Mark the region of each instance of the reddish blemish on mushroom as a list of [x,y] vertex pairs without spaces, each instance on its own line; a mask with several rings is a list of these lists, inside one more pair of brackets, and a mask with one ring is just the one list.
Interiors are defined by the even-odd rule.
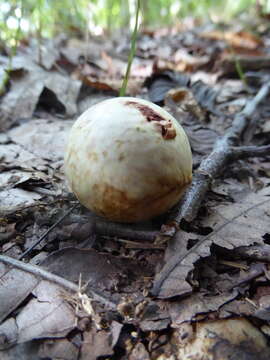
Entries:
[[146,105],[140,104],[134,101],[128,101],[127,100],[126,105],[135,107],[136,108],[141,112],[143,116],[145,116],[148,122],[153,122],[158,124],[157,128],[160,129],[161,134],[164,139],[166,140],[175,138],[176,134],[176,131],[173,126],[172,121],[161,116],[157,113],[151,108]]

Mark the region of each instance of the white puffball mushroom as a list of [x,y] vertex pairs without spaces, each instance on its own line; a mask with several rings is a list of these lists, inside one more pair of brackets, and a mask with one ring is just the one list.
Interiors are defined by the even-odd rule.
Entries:
[[178,202],[192,178],[192,155],[188,139],[181,125],[166,111],[160,107],[148,101],[130,97],[118,97],[103,101],[91,107],[80,116],[71,129],[65,157],[65,172],[72,191],[83,205],[97,214],[113,221],[124,222],[134,222],[147,220],[165,212]]

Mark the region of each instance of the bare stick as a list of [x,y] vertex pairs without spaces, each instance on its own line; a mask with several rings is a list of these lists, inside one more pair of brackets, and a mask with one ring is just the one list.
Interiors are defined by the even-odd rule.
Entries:
[[179,224],[181,220],[192,221],[195,217],[203,199],[211,183],[213,178],[220,174],[224,167],[231,159],[231,147],[236,145],[239,141],[244,131],[248,125],[249,119],[256,109],[258,105],[267,95],[269,93],[270,83],[265,83],[261,88],[255,97],[249,102],[248,102],[243,111],[236,115],[231,126],[227,131],[223,137],[217,140],[212,151],[208,157],[202,161],[198,170],[194,175],[192,184],[181,203],[180,207],[175,220]]
[[57,221],[38,239],[35,243],[22,254],[20,255],[19,260],[20,260],[30,253],[36,246],[44,240],[49,233],[50,232],[61,222],[63,221],[65,217],[69,215],[76,207],[79,204],[76,204],[71,208]]
[[[238,143],[244,131],[248,125],[249,119],[256,109],[259,103],[268,95],[270,88],[270,82],[263,85],[257,94],[246,106],[243,111],[236,115],[231,126],[222,138],[218,139],[214,146],[213,150],[207,158],[203,160],[198,170],[194,175],[191,187],[188,190],[180,205],[175,221],[175,225],[169,235],[164,235],[161,231],[157,238],[157,242],[163,242],[174,236],[178,229],[177,225],[184,219],[187,221],[192,221],[195,217],[203,199],[210,186],[212,179],[218,176],[222,171],[228,162],[234,160],[232,157],[232,147]],[[183,254],[179,255],[177,253],[169,258],[164,266],[157,275],[152,290],[152,294],[157,295],[164,282],[175,268],[180,265],[185,258],[192,252],[194,252],[214,233],[212,233],[202,239],[195,245]]]
[[[0,262],[7,264],[7,265],[15,267],[21,270],[25,271],[45,280],[49,281],[61,286],[68,290],[73,292],[77,292],[80,290],[79,286],[61,277],[51,273],[37,266],[17,260],[8,256],[0,255]],[[107,305],[113,308],[115,308],[117,304],[106,298],[104,295],[90,289],[91,293],[91,297],[95,300],[102,303],[102,304]]]
[[[98,217],[94,216],[91,212],[89,215],[72,215],[65,220],[65,224],[78,223],[78,230],[77,227],[74,231],[76,236],[80,231],[86,232],[86,236],[89,236],[94,233],[104,236],[117,237],[131,240],[135,240],[147,241],[149,242],[154,241],[158,233],[158,230],[151,229],[149,230],[142,230],[138,229],[132,224],[125,224],[110,222]],[[87,229],[82,227],[87,224]]]
[[231,160],[233,160],[242,159],[250,157],[258,157],[270,155],[270,145],[265,145],[263,146],[245,146],[235,147],[231,147],[231,156],[230,154]]
[[95,229],[96,233],[105,236],[116,236],[120,238],[135,240],[148,241],[154,241],[154,240],[158,233],[158,231],[137,230],[131,227],[128,227],[124,225],[120,224],[112,223],[100,220],[98,220],[95,224]]

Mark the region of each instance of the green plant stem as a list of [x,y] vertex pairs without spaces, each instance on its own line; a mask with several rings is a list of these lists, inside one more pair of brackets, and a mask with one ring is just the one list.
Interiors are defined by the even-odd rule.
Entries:
[[235,54],[236,53],[232,52],[233,54],[234,59],[235,63],[235,67],[238,75],[241,80],[246,87],[247,85],[246,77],[241,64],[239,60]]
[[129,54],[127,67],[125,76],[123,80],[122,86],[119,93],[119,96],[125,96],[127,85],[131,67],[135,53],[136,49],[136,43],[138,28],[138,23],[140,7],[140,0],[137,0],[136,17],[135,25],[134,28],[132,36],[131,45],[131,49]]
[[[243,83],[246,87],[247,85],[247,83],[244,71],[243,70],[241,63],[237,57],[233,48],[230,44],[228,44],[228,48],[234,60],[235,64],[235,68],[239,78]],[[225,38],[225,34],[224,37],[224,41],[226,42]]]
[[43,5],[44,5],[42,0],[39,0],[37,4],[38,8],[38,24],[37,31],[38,49],[38,62],[41,66],[42,64],[42,28],[43,24],[42,17],[42,9]]
[[237,57],[232,46],[228,45],[229,50],[233,58],[235,64],[235,68],[238,76],[241,81],[242,81],[245,86],[247,86],[247,83],[245,74],[242,67],[241,63]]
[[18,25],[16,31],[14,41],[15,39],[15,43],[14,46],[11,47],[9,54],[8,65],[5,71],[2,82],[0,85],[0,96],[4,94],[6,90],[7,85],[9,81],[10,75],[11,70],[12,72],[12,66],[13,58],[16,54],[18,46],[21,33],[21,20],[23,16],[23,5],[22,0],[19,3],[20,8],[22,13],[20,18],[18,18]]

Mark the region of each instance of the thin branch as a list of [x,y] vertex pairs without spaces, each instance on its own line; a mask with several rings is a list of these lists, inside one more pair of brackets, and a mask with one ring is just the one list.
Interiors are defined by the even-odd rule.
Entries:
[[[23,253],[20,255],[19,260],[23,259],[26,256],[38,245],[43,241],[52,230],[62,222],[66,224],[78,223],[78,230],[77,227],[74,231],[76,235],[80,238],[80,233],[85,238],[95,233],[102,236],[118,237],[126,239],[135,240],[139,240],[145,242],[153,242],[158,234],[158,231],[150,230],[138,230],[131,226],[127,227],[127,225],[110,222],[94,216],[84,216],[74,215],[69,217],[70,213],[79,205],[76,204],[72,207],[47,230],[36,242]],[[87,224],[86,229],[83,225],[84,225]]]
[[[51,273],[37,266],[17,260],[8,256],[0,255],[0,262],[19,269],[32,274],[38,277],[43,279],[54,283],[72,292],[77,292],[80,290],[79,286],[61,277]],[[116,308],[117,304],[112,301],[111,299],[107,299],[103,294],[101,294],[96,291],[90,290],[91,296],[93,299],[99,302],[112,308]]]
[[131,227],[128,227],[124,225],[120,224],[107,222],[100,219],[95,223],[95,225],[94,230],[97,234],[105,236],[116,236],[120,238],[128,239],[133,240],[150,241],[154,241],[158,233],[158,231],[137,230]]
[[76,208],[78,204],[76,204],[68,210],[64,215],[49,228],[37,241],[22,254],[20,255],[19,260],[20,260],[30,253],[35,247],[43,241],[46,237],[57,225],[63,221],[65,217],[66,217]]
[[231,153],[230,155],[231,161],[234,160],[242,159],[250,157],[258,157],[270,155],[270,145],[265,145],[263,146],[245,146],[235,147],[231,147]]
[[[161,231],[157,238],[159,242],[163,242],[174,236],[178,230],[178,226],[183,218],[187,221],[192,221],[196,216],[199,208],[209,188],[213,178],[217,177],[222,171],[229,161],[232,161],[231,154],[231,148],[239,143],[240,139],[249,123],[249,119],[256,109],[259,103],[265,99],[269,92],[270,88],[270,81],[262,86],[257,94],[245,107],[243,111],[236,115],[231,126],[227,131],[223,137],[217,140],[211,153],[201,164],[198,170],[195,174],[191,185],[181,203],[175,219],[176,225],[170,235],[164,235]],[[194,246],[181,255],[175,254],[169,258],[164,266],[156,276],[152,290],[152,294],[157,296],[164,282],[175,268],[181,264],[182,262],[190,253],[194,252],[219,229],[215,229],[212,233],[202,239]]]
[[[139,230],[132,224],[124,224],[111,222],[93,215],[94,214],[90,213],[86,215],[80,215],[74,214],[70,216],[62,222],[66,225],[74,224],[78,223],[78,229],[74,230],[76,234],[81,233],[80,229],[85,233],[86,231],[86,236],[90,236],[91,234],[95,233],[102,236],[117,237],[125,239],[133,240],[137,240],[149,242],[154,241],[158,233],[158,230],[151,229],[149,230]],[[82,226],[86,224],[88,225],[86,229]]]
[[227,131],[223,137],[217,140],[212,151],[208,157],[202,161],[198,170],[194,175],[192,184],[181,203],[175,220],[179,224],[182,219],[190,222],[196,217],[198,210],[205,195],[210,186],[212,179],[218,176],[223,171],[224,167],[231,159],[231,147],[236,145],[239,141],[244,131],[248,125],[249,119],[255,111],[259,103],[265,99],[269,92],[270,86],[269,82],[263,85],[255,97],[249,102],[248,102],[243,111],[236,115],[231,126]]
[[136,249],[151,250],[155,249],[160,250],[164,250],[165,246],[166,245],[161,245],[150,243],[145,243],[133,241],[116,238],[116,241],[121,243],[125,244],[125,247],[131,249]]
[[244,285],[249,282],[250,282],[255,279],[262,275],[266,272],[266,269],[264,264],[257,264],[257,266],[255,270],[249,274],[243,279],[242,279],[231,286],[229,290],[231,291],[232,290],[237,287]]
[[251,206],[247,209],[239,213],[239,214],[225,222],[209,234],[201,239],[192,247],[183,254],[179,256],[180,255],[176,253],[171,257],[169,259],[160,272],[156,277],[153,287],[151,291],[153,295],[157,295],[163,283],[167,278],[179,265],[185,259],[186,259],[189,254],[196,252],[199,247],[208,240],[227,226],[232,223],[237,219],[247,213],[265,204],[270,201],[270,198],[265,200]]

